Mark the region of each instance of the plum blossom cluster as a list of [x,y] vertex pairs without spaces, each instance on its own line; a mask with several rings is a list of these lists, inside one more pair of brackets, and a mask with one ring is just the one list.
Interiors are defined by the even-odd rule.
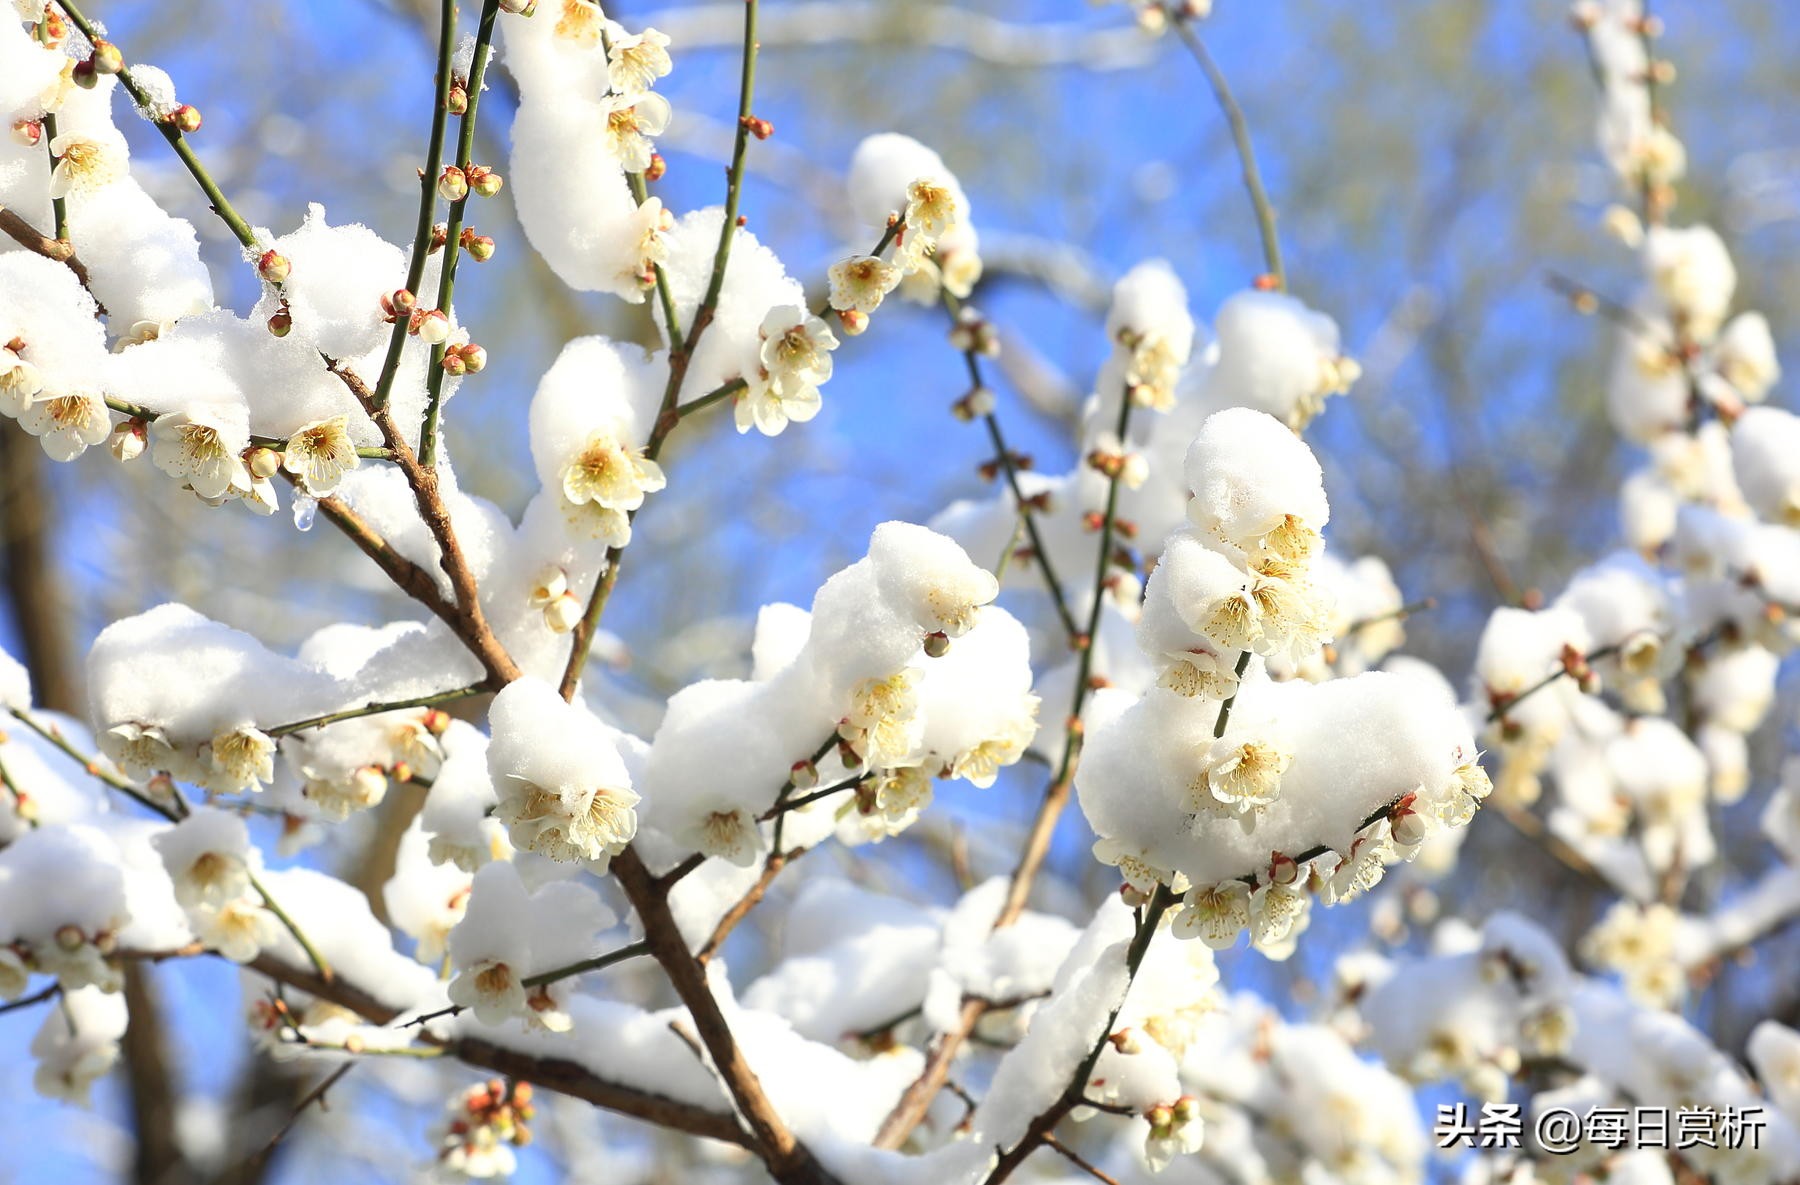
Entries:
[[[1756,1141],[1708,1140],[1680,1153],[1688,1171],[1750,1185],[1790,1180],[1800,1168],[1800,1120],[1791,1086],[1800,1057],[1800,1035],[1775,1021],[1763,1021],[1750,1037],[1750,1075],[1699,1030],[1677,1016],[1636,1002],[1616,988],[1573,971],[1554,938],[1530,920],[1499,913],[1478,932],[1458,922],[1443,923],[1430,956],[1391,960],[1373,955],[1343,961],[1338,974],[1343,1009],[1336,1024],[1414,1082],[1454,1081],[1479,1099],[1504,1100],[1517,1082],[1534,1082],[1526,1119],[1543,1108],[1564,1107],[1579,1113],[1623,1102],[1722,1113],[1736,1107],[1760,1108],[1767,1124]],[[1554,1159],[1556,1171],[1633,1180],[1675,1181],[1665,1152],[1655,1151],[1649,1166],[1640,1151],[1589,1144]],[[1495,1153],[1491,1171],[1504,1174],[1503,1154]]]
[[1331,903],[1352,898],[1378,882],[1387,863],[1413,855],[1434,831],[1466,824],[1489,789],[1467,725],[1439,680],[1373,671],[1318,683],[1271,674],[1275,657],[1292,671],[1323,646],[1331,624],[1325,594],[1309,577],[1329,514],[1318,466],[1307,446],[1268,414],[1240,407],[1208,417],[1185,458],[1190,525],[1171,533],[1146,589],[1136,634],[1154,680],[1138,692],[1100,693],[1076,784],[1103,861],[1117,865],[1135,893],[1148,894],[1162,886],[1185,894],[1174,933],[1227,947],[1247,928],[1257,946],[1276,955],[1291,950],[1316,895]]
[[1738,272],[1724,240],[1711,227],[1670,222],[1687,155],[1669,128],[1656,88],[1673,70],[1652,52],[1660,26],[1635,3],[1575,6],[1576,23],[1589,42],[1601,86],[1600,146],[1626,192],[1603,216],[1608,230],[1634,257],[1638,286],[1617,302],[1573,283],[1564,286],[1581,312],[1605,312],[1615,327],[1605,400],[1613,428],[1648,455],[1620,489],[1621,550],[1577,572],[1548,605],[1497,609],[1480,639],[1471,690],[1499,760],[1496,791],[1512,807],[1537,803],[1549,783],[1546,825],[1624,898],[1603,918],[1584,946],[1595,963],[1620,970],[1637,998],[1671,1005],[1685,995],[1686,969],[1676,954],[1680,896],[1696,871],[1717,859],[1716,811],[1743,798],[1751,784],[1750,740],[1772,713],[1779,666],[1795,644],[1792,609],[1800,604],[1800,537],[1791,505],[1800,482],[1793,442],[1800,438],[1800,421],[1783,408],[1762,405],[1782,375],[1767,318],[1753,310],[1735,309]]

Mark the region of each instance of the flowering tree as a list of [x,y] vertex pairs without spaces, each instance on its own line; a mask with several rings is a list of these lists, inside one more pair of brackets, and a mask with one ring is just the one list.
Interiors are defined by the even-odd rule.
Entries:
[[[312,1066],[316,1081],[269,1130],[259,1163],[355,1069],[416,1100],[422,1066],[444,1114],[411,1159],[450,1179],[510,1175],[538,1112],[628,1116],[674,1173],[781,1182],[1123,1180],[1382,1182],[1425,1180],[1431,1148],[1415,1087],[1451,1079],[1473,1099],[1592,1117],[1623,1101],[1698,1113],[1711,1141],[1662,1150],[1591,1140],[1572,1161],[1529,1141],[1468,1154],[1473,1181],[1579,1172],[1635,1182],[1800,1180],[1800,1035],[1770,1019],[1737,1051],[1679,1015],[1708,971],[1800,913],[1800,765],[1766,799],[1766,829],[1785,859],[1724,902],[1713,808],[1755,788],[1748,738],[1764,722],[1800,595],[1800,422],[1760,402],[1779,377],[1767,320],[1732,308],[1736,271],[1716,233],[1671,223],[1685,153],[1665,118],[1657,23],[1632,0],[1576,7],[1601,95],[1600,146],[1622,189],[1607,227],[1643,260],[1643,291],[1618,300],[1557,276],[1577,308],[1615,323],[1612,422],[1652,459],[1622,490],[1625,550],[1580,572],[1558,598],[1497,609],[1481,636],[1468,696],[1401,648],[1409,604],[1381,559],[1328,551],[1329,497],[1305,429],[1360,377],[1332,319],[1293,296],[1245,118],[1199,33],[1207,5],[1131,4],[1141,27],[1184,44],[1230,124],[1266,267],[1202,329],[1167,263],[1139,262],[1114,285],[1071,473],[1043,475],[1012,446],[989,376],[1001,335],[971,301],[984,270],[970,198],[934,150],[895,133],[865,138],[849,162],[849,206],[864,235],[810,297],[740,210],[746,165],[774,130],[756,111],[758,0],[742,4],[740,89],[722,205],[678,215],[659,198],[670,38],[610,21],[591,0],[485,0],[477,14],[441,4],[416,223],[404,249],[315,205],[287,235],[248,224],[201,161],[202,115],[76,3],[22,1],[0,28],[0,104],[11,127],[0,188],[0,409],[59,462],[105,444],[217,509],[326,519],[419,609],[413,620],[321,628],[291,656],[176,603],[113,623],[90,649],[85,721],[35,706],[27,669],[0,654],[0,700],[14,723],[0,754],[0,998],[44,1014],[30,1051],[40,1092],[82,1102],[135,1024],[131,985],[149,964],[235,962],[260,1053]],[[728,416],[749,447],[812,421],[839,352],[902,300],[940,308],[969,380],[952,411],[992,443],[993,498],[952,503],[926,525],[887,521],[806,606],[770,604],[757,617],[748,676],[683,686],[638,730],[610,707],[597,650],[617,582],[667,579],[633,544],[634,520],[667,486],[664,447],[692,418]],[[499,247],[474,218],[505,187],[532,247],[564,285],[650,308],[656,347],[581,336],[543,373],[527,411],[535,493],[518,523],[458,483],[450,402],[489,360],[452,299]],[[1308,1020],[1221,980],[1213,953],[1239,944],[1282,961],[1330,926],[1313,912],[1445,876],[1482,805],[1616,902],[1574,948],[1517,914],[1442,921],[1429,948],[1381,950],[1378,931],[1338,942],[1330,987]],[[982,788],[1032,765],[1042,784],[1005,871],[934,904],[846,876],[871,846],[915,829],[942,781]],[[240,245],[261,297],[246,317],[218,304],[192,228],[134,180],[117,115],[151,122]],[[321,869],[397,793],[415,794],[374,897]],[[1073,800],[1110,891],[1077,901],[1039,876]],[[518,95],[507,164],[477,160],[478,118],[497,52]],[[757,975],[733,974],[734,934],[783,882],[782,938]],[[1766,1108],[1756,1140],[1731,1139],[1726,1109]],[[564,1158],[586,1155],[592,1127],[553,1125]]]

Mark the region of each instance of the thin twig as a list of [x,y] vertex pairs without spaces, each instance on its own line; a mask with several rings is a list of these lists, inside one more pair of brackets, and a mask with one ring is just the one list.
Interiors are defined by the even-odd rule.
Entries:
[[1120,1185],[1117,1179],[1098,1168],[1056,1137],[1053,1133],[1047,1132],[1042,1137],[1045,1144],[1058,1153],[1079,1169],[1105,1185]]
[[1287,282],[1276,227],[1276,215],[1266,193],[1245,119],[1224,75],[1187,19],[1176,19],[1172,24],[1202,70],[1229,125],[1239,159],[1244,185],[1256,216],[1266,268],[1277,289],[1286,290]]
[[[456,6],[454,0],[441,0],[433,115],[424,168],[420,172],[421,195],[405,288],[416,296],[421,285],[429,251],[437,199],[436,187],[441,164],[452,79],[452,55],[454,50]],[[372,398],[375,407],[386,407],[398,371],[403,349],[410,327],[409,310],[397,309],[387,351]]]
[[[200,161],[180,129],[169,119],[158,119],[152,123],[173,149],[192,177],[206,195],[214,211],[246,249],[256,249],[259,245],[251,227],[229,202],[210,173]],[[144,110],[154,109],[155,104],[137,81],[129,67],[124,67],[117,75],[121,84],[138,107]],[[57,4],[90,41],[96,40],[100,34],[71,0],[56,0]]]
[[264,729],[265,734],[271,737],[279,737],[352,719],[418,707],[431,707],[479,695],[489,690],[485,684],[477,684],[395,701],[370,703]]
[[0,1003],[0,1015],[29,1008],[57,997],[62,991],[62,984],[57,980],[36,993],[5,1003]]
[[255,1159],[256,1164],[265,1164],[307,1110],[316,1103],[322,1111],[329,1109],[325,1099],[326,1093],[353,1070],[357,1063],[353,1061],[346,1061],[323,1079],[298,1102],[289,1116]]
[[[479,20],[467,88],[466,107],[460,118],[455,164],[466,174],[471,168],[478,109],[498,8],[498,0],[484,0]],[[421,431],[418,455],[420,464],[428,470],[435,467],[442,405],[442,389],[447,373],[443,366],[446,350],[442,343],[433,346],[427,376],[427,407]],[[477,196],[472,189],[450,204],[448,225],[435,308],[449,316],[461,252],[460,241],[467,204]]]

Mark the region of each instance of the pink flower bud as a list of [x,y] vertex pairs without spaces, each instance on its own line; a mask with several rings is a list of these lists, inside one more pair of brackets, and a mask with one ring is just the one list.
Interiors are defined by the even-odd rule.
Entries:
[[1289,856],[1280,852],[1272,852],[1268,873],[1270,883],[1282,885],[1291,885],[1299,879],[1299,864]]
[[660,180],[666,173],[668,167],[665,159],[659,152],[653,152],[648,165],[642,174],[647,182],[654,182]]
[[193,105],[182,104],[169,114],[168,120],[177,130],[184,134],[192,134],[200,130],[203,121],[201,114]]
[[117,75],[124,67],[124,61],[121,53],[115,45],[103,39],[96,39],[93,43],[92,65],[96,72],[103,75]]
[[445,341],[449,335],[450,329],[449,319],[441,310],[435,309],[420,310],[415,308],[412,315],[412,331],[428,344],[437,345]]
[[468,373],[478,373],[484,369],[487,361],[486,350],[477,344],[471,343],[461,347],[459,354]]
[[816,766],[809,760],[802,760],[791,765],[789,781],[794,789],[803,791],[813,789],[818,785],[819,777]]
[[35,147],[42,141],[43,133],[43,127],[41,121],[29,119],[22,119],[14,122],[12,126],[12,134],[15,142],[25,147]]
[[466,373],[467,368],[461,352],[456,350],[450,350],[445,353],[440,361],[440,365],[446,374],[453,376],[460,376]]
[[546,625],[556,634],[564,634],[573,630],[583,617],[583,606],[573,593],[565,592],[562,596],[551,602],[544,610]]
[[494,240],[488,236],[465,232],[463,239],[463,246],[470,256],[477,262],[486,262],[493,257],[496,247]]
[[484,198],[494,197],[503,187],[504,181],[500,174],[484,166],[472,165],[468,175],[469,186],[478,195]]
[[273,250],[265,250],[257,262],[257,272],[261,279],[272,284],[278,284],[286,280],[291,273],[291,265],[289,260],[278,252]]
[[274,336],[278,338],[286,337],[292,328],[292,318],[290,310],[283,306],[270,316],[267,323],[268,330]]
[[466,198],[469,190],[469,180],[461,168],[453,165],[445,167],[437,183],[437,190],[440,196],[449,201],[455,202]]
[[460,116],[465,114],[468,108],[468,93],[465,85],[460,81],[452,84],[448,94],[446,109],[449,114]]
[[837,315],[841,327],[847,336],[856,336],[862,334],[868,326],[869,318],[867,314],[854,309],[841,310]]
[[132,418],[120,422],[113,430],[109,444],[114,457],[122,463],[135,459],[145,451],[146,443],[146,424],[142,419]]

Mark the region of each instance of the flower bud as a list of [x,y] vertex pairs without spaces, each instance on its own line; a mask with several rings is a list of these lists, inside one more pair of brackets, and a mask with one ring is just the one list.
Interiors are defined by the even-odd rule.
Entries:
[[939,658],[944,656],[950,648],[950,640],[946,633],[940,631],[926,635],[923,644],[924,653],[931,658]]
[[380,305],[386,322],[392,323],[402,314],[410,314],[416,305],[416,298],[409,290],[402,288],[380,298]]
[[260,278],[269,283],[278,284],[284,281],[291,274],[291,265],[289,260],[278,252],[271,249],[263,252],[257,263],[257,271]]
[[385,794],[388,782],[387,774],[379,766],[367,765],[357,770],[353,776],[354,785],[366,801],[375,801]]
[[118,48],[112,43],[103,39],[96,39],[93,43],[93,52],[91,60],[94,70],[100,75],[116,75],[125,67],[122,55]]
[[292,329],[292,320],[291,311],[284,306],[271,315],[267,323],[268,331],[277,338],[285,338]]
[[803,791],[813,789],[818,785],[819,777],[816,765],[809,760],[803,760],[793,764],[790,770],[789,782],[794,789]]
[[451,349],[445,352],[440,362],[440,366],[446,374],[453,376],[461,376],[467,373],[467,365],[460,350]]
[[1262,273],[1253,278],[1253,287],[1259,291],[1277,291],[1280,287],[1280,279],[1272,273]]
[[450,333],[450,322],[445,313],[437,309],[415,310],[412,316],[412,331],[428,344],[437,345],[445,341]]
[[1427,837],[1427,827],[1425,819],[1418,813],[1409,810],[1397,814],[1391,821],[1392,836],[1395,843],[1402,847],[1412,847],[1422,842]]
[[496,247],[494,240],[490,237],[465,231],[463,238],[463,247],[476,262],[486,262],[493,257]]
[[648,182],[654,182],[659,180],[666,174],[667,168],[666,160],[659,152],[652,152],[648,166],[644,169],[643,177]]
[[466,198],[469,190],[468,179],[462,169],[453,165],[445,167],[437,183],[437,190],[440,196],[449,201],[455,202]]
[[172,804],[177,799],[176,789],[172,776],[165,772],[161,772],[152,777],[146,784],[146,791],[150,800],[164,804]]
[[1111,1034],[1108,1040],[1119,1053],[1125,1055],[1136,1055],[1142,1051],[1142,1045],[1139,1032],[1136,1028],[1127,1026]]
[[572,631],[582,618],[583,608],[579,600],[571,592],[566,592],[544,608],[545,624],[556,634],[564,634]]
[[1158,1104],[1145,1112],[1144,1117],[1149,1123],[1154,1134],[1162,1135],[1168,1133],[1173,1126],[1174,1118],[1173,1108],[1166,1104]]
[[390,769],[390,776],[395,782],[406,783],[413,779],[414,771],[409,763],[404,761],[398,761]]
[[58,947],[65,951],[72,952],[79,949],[86,942],[85,937],[79,927],[69,923],[55,930],[54,939]]
[[775,133],[772,123],[766,119],[750,115],[742,116],[740,121],[743,127],[753,136],[760,141],[769,139]]
[[467,178],[469,186],[481,197],[490,198],[496,195],[503,188],[504,181],[500,174],[484,166],[472,165]]
[[422,722],[427,731],[437,737],[442,737],[448,729],[452,719],[448,713],[436,708],[426,708],[422,718]]
[[274,450],[264,447],[258,447],[250,450],[245,457],[246,464],[251,474],[258,479],[269,479],[275,476],[280,467],[281,458]]
[[90,59],[76,63],[71,72],[71,79],[75,84],[83,89],[92,89],[97,86],[99,76],[93,61]]
[[200,130],[203,123],[201,113],[191,104],[182,104],[174,109],[168,116],[168,122],[183,134],[192,134]]
[[1275,850],[1272,854],[1267,876],[1271,884],[1290,885],[1299,879],[1299,864],[1291,857]]
[[1200,1117],[1199,1100],[1193,1095],[1183,1095],[1175,1103],[1173,1109],[1173,1116],[1176,1122],[1184,1125],[1191,1122]]
[[43,126],[40,120],[21,119],[14,122],[12,126],[12,133],[15,143],[27,147],[36,147],[43,139]]
[[109,442],[111,450],[116,459],[122,463],[135,459],[145,451],[146,443],[146,422],[135,417],[121,422],[114,428]]
[[839,311],[837,315],[841,327],[847,336],[858,336],[866,330],[869,323],[869,318],[867,314],[854,309]]
[[459,352],[468,373],[478,373],[484,369],[487,361],[487,356],[484,348],[473,342],[462,346]]
[[500,10],[511,14],[529,17],[534,13],[536,6],[536,0],[498,0],[498,6]]
[[463,116],[468,110],[468,94],[465,84],[459,81],[453,83],[448,93],[446,109],[450,115]]

